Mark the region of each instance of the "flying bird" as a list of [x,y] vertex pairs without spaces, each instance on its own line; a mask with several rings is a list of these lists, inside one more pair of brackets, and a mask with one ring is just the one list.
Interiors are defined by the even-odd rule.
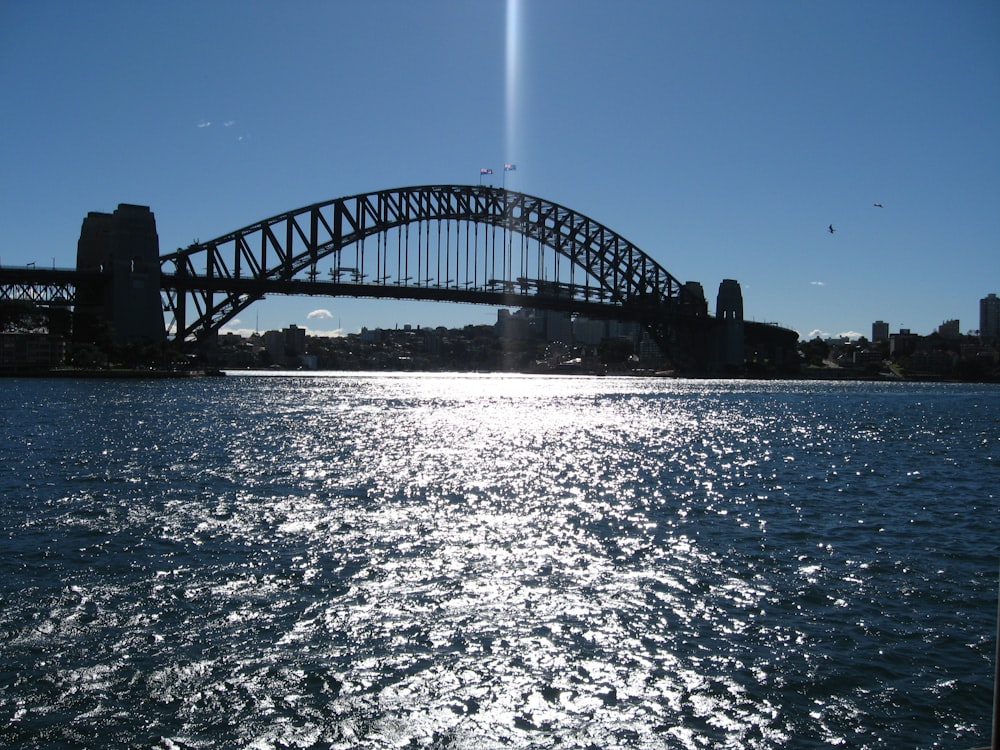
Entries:
[[831,224],[828,228],[829,233],[833,234],[836,230]]
[[880,202],[876,202],[872,205],[875,207],[877,207],[882,208],[883,206]]

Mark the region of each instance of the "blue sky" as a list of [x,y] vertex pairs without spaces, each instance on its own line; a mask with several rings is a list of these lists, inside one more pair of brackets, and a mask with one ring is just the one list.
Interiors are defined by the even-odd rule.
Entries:
[[[852,332],[868,335],[876,318],[926,335],[947,319],[959,318],[962,331],[978,328],[978,299],[1000,290],[1000,10],[995,0],[782,1],[708,0],[373,0],[369,2],[254,2],[9,0],[0,4],[0,165],[0,265],[73,265],[81,222],[88,211],[111,211],[121,202],[149,205],[156,215],[162,253],[303,205],[371,190],[434,183],[478,183],[478,168],[518,164],[506,186],[566,205],[616,230],[651,255],[679,279],[702,281],[711,302],[723,278],[738,278],[743,288],[746,317],[791,326],[804,337]],[[269,329],[296,323],[316,332],[408,324],[453,326],[495,321],[495,308],[346,299],[272,297],[249,308],[234,327]]]

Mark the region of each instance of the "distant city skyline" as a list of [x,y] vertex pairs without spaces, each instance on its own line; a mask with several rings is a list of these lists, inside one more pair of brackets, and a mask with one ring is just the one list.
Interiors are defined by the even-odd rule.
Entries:
[[[868,334],[875,319],[925,333],[956,317],[965,331],[978,328],[978,299],[1000,290],[1000,231],[996,217],[1000,186],[1000,6],[992,0],[855,3],[645,1],[630,3],[520,0],[341,3],[302,0],[291,7],[255,0],[203,3],[49,2],[0,6],[0,89],[9,103],[1,145],[0,220],[6,233],[0,264],[71,267],[83,217],[128,202],[152,208],[163,254],[311,203],[374,190],[428,184],[493,184],[568,206],[622,234],[682,281],[699,281],[708,293],[727,277],[741,282],[747,318],[793,328],[803,337]],[[493,310],[432,303],[274,297],[250,307],[236,326],[278,328],[295,321],[317,331],[403,324],[446,325],[491,321]]]
[[[328,307],[317,307],[305,314],[306,322],[292,320],[265,330],[278,330],[293,325],[305,329],[310,336],[333,336],[359,333],[362,328],[402,328],[406,326],[417,327],[462,327],[466,325],[491,325],[495,323],[501,309],[514,309],[495,306],[429,302],[422,302],[416,306],[445,306],[463,311],[477,309],[481,314],[467,320],[459,320],[458,315],[450,322],[423,323],[419,320],[399,320],[389,325],[361,323],[357,330],[345,330]],[[896,325],[889,321],[881,319],[871,321],[867,331],[862,332],[852,331],[833,333],[814,331],[809,335],[800,334],[800,339],[807,340],[818,337],[823,339],[858,338],[874,340],[873,330],[877,323],[885,324],[887,335],[905,330],[924,336],[937,332],[941,326],[950,324],[957,320],[960,333],[964,335],[979,331],[982,327],[980,317],[966,326],[960,318],[946,317],[929,330],[921,331],[902,324]],[[265,329],[259,328],[259,316],[253,316],[253,326],[248,328],[243,324],[254,310],[252,305],[243,315],[221,328],[222,333],[235,333],[246,336],[256,332],[263,333]],[[990,292],[975,302],[980,307],[990,297],[996,299],[996,294]],[[336,321],[338,326],[331,328],[322,324],[326,321]],[[413,305],[405,304],[401,308],[412,310]],[[390,302],[372,302],[372,304],[394,304]],[[317,298],[308,298],[315,304]],[[320,321],[310,325],[308,321]],[[756,320],[750,316],[747,320]]]

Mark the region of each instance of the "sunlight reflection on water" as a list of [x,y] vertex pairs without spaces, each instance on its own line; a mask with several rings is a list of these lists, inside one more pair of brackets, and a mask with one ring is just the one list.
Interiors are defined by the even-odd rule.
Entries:
[[[342,376],[323,377],[231,377],[220,383],[135,391],[79,420],[77,442],[22,468],[50,499],[20,511],[19,527],[39,529],[47,557],[34,564],[36,595],[3,591],[17,605],[0,622],[33,665],[10,674],[10,646],[2,685],[21,702],[0,736],[61,740],[98,722],[111,745],[144,737],[165,747],[362,747],[797,747],[803,743],[882,747],[890,739],[919,744],[932,729],[913,725],[914,712],[943,698],[976,700],[966,678],[990,656],[990,642],[965,630],[972,602],[988,598],[992,579],[977,572],[992,544],[996,500],[975,525],[933,506],[940,489],[977,470],[996,477],[989,412],[967,420],[959,438],[949,408],[911,423],[905,409],[879,402],[878,428],[866,413],[879,393],[802,391],[766,384],[490,376]],[[945,547],[957,532],[969,539],[968,559]],[[920,454],[923,483],[913,480],[913,453]],[[850,421],[837,420],[847,398],[853,398]],[[958,455],[971,436],[986,447]],[[32,554],[25,548],[13,557],[24,566]],[[930,719],[940,733],[947,714]]]

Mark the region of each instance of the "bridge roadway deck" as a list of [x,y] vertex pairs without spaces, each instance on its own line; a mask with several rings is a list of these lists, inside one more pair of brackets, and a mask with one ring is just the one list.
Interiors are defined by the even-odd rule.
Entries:
[[[512,307],[522,306],[574,312],[597,318],[620,317],[632,319],[640,312],[618,304],[586,298],[589,294],[598,295],[597,289],[585,293],[582,287],[565,294],[548,294],[544,292],[530,292],[531,281],[495,281],[488,284],[503,289],[463,288],[448,286],[391,283],[387,284],[299,279],[281,280],[160,274],[160,290],[173,290],[184,293],[196,291],[244,295],[257,299],[276,294],[291,295],[434,301]],[[75,287],[87,282],[100,283],[111,277],[99,271],[82,271],[64,268],[0,267],[0,300],[21,299],[44,305],[72,305],[75,301]]]

